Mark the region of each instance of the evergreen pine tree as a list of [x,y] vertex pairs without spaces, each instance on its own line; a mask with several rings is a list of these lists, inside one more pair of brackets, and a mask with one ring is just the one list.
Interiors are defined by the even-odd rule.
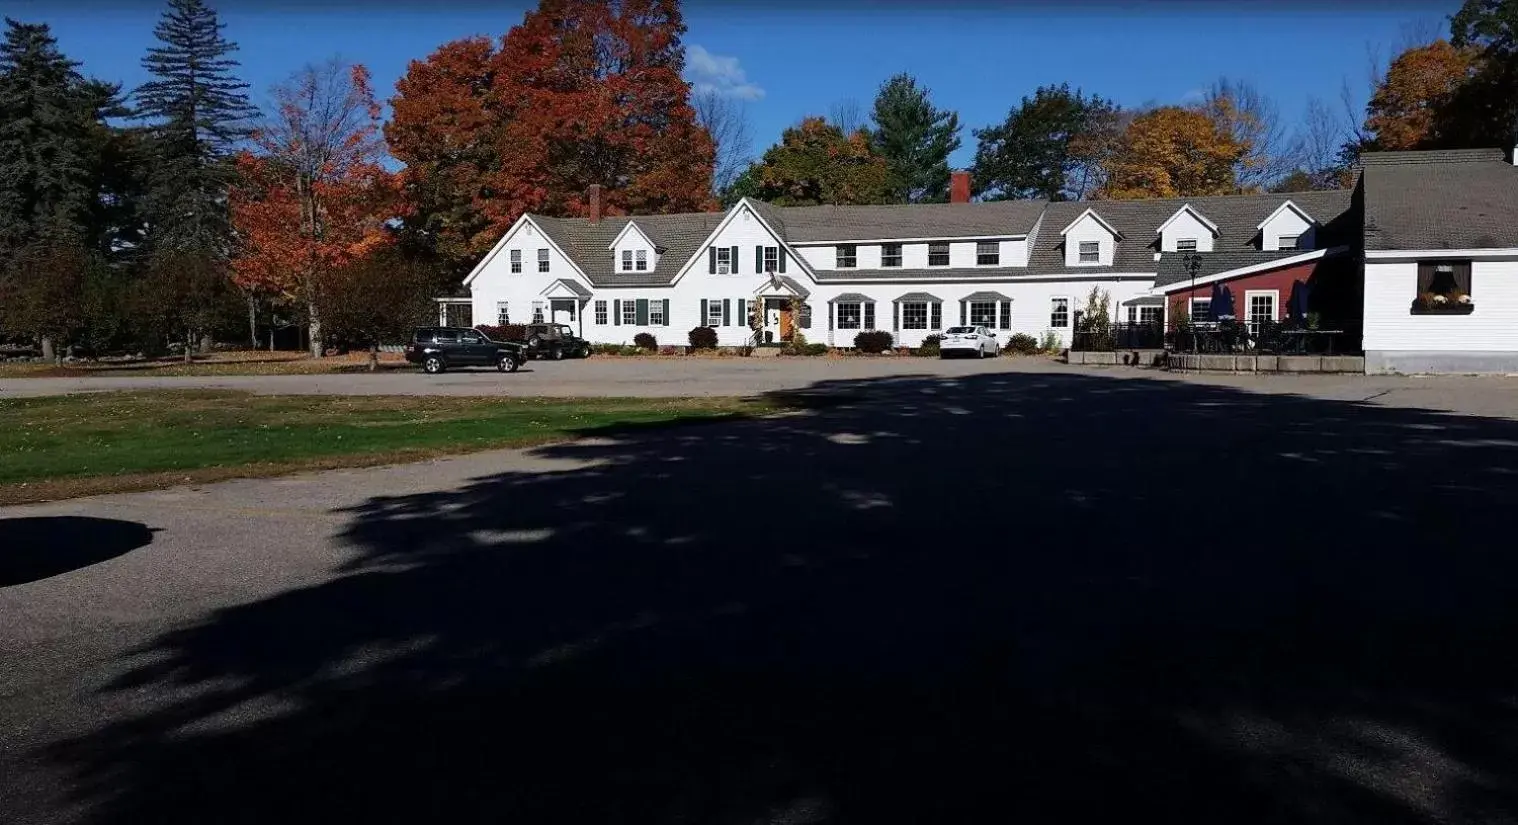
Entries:
[[233,174],[231,153],[248,134],[250,120],[257,113],[244,92],[248,86],[233,75],[238,63],[229,57],[238,47],[225,39],[215,11],[200,0],[169,0],[169,6],[154,31],[161,45],[151,49],[141,64],[156,78],[136,90],[137,115],[151,122],[151,133],[145,203],[150,223],[148,242],[156,248],[199,251],[221,257],[228,252],[231,234],[227,193]]
[[871,134],[876,153],[886,159],[890,170],[895,197],[900,202],[941,202],[947,200],[950,175],[948,156],[960,146],[958,117],[956,113],[935,108],[929,100],[929,89],[919,87],[912,76],[904,73],[895,76],[882,85],[876,98],[872,115],[875,127]]
[[95,197],[92,179],[99,167],[91,152],[97,145],[102,84],[84,80],[77,71],[78,64],[65,58],[46,24],[26,24],[7,18],[4,42],[0,44],[0,252],[9,252],[33,242],[76,243],[85,240]]

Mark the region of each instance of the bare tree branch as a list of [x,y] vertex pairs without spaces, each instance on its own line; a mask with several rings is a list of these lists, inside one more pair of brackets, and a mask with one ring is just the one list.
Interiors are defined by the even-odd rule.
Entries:
[[848,137],[867,125],[867,116],[864,108],[857,99],[850,97],[834,103],[831,108],[828,120],[833,125],[837,127]]
[[707,129],[716,147],[713,183],[716,192],[726,191],[752,160],[752,137],[747,107],[742,101],[726,96],[714,89],[692,94],[691,105],[695,110],[697,123]]

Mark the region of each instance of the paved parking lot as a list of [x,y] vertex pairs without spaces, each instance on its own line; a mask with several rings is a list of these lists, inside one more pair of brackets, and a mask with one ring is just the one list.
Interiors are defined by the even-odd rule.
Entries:
[[[891,823],[1005,821],[1327,822],[1475,822],[1518,809],[1518,763],[1511,750],[1518,588],[1510,519],[1518,484],[1518,381],[1172,375],[1008,359],[984,363],[862,359],[855,361],[610,361],[543,365],[532,373],[265,378],[189,382],[279,392],[737,393],[813,385],[844,399],[787,415],[389,467],[243,481],[0,510],[0,819],[20,825],[307,821]],[[101,379],[103,388],[186,383]]]

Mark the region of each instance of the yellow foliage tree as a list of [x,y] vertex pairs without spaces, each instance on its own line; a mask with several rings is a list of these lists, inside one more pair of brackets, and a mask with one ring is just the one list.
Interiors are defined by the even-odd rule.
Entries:
[[1367,106],[1366,131],[1373,133],[1376,148],[1383,150],[1408,150],[1439,147],[1446,142],[1439,133],[1440,113],[1451,104],[1460,88],[1474,76],[1479,67],[1479,52],[1473,48],[1459,48],[1442,39],[1429,44],[1409,49],[1393,60]]
[[1201,111],[1174,106],[1154,108],[1134,118],[1124,133],[1120,149],[1113,161],[1101,196],[1110,199],[1131,199],[1157,197],[1182,197],[1227,194],[1239,191],[1235,170],[1251,147],[1220,127],[1218,121]]

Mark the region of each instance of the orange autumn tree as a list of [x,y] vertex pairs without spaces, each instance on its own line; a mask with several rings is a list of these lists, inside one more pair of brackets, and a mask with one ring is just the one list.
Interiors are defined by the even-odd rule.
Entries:
[[307,315],[312,356],[321,356],[323,348],[322,322],[315,299],[323,280],[393,243],[387,223],[398,215],[400,189],[395,175],[384,169],[379,110],[371,92],[366,68],[332,61],[322,66],[309,66],[273,89],[277,113],[253,135],[261,154],[246,152],[238,157],[239,182],[232,192],[232,215],[241,250],[233,262],[234,276],[242,288],[279,296]]
[[602,210],[608,214],[643,214],[701,210],[715,207],[711,186],[715,149],[709,133],[697,123],[688,85],[683,79],[685,26],[676,0],[545,0],[502,38],[498,50],[480,38],[447,44],[424,61],[412,62],[392,101],[393,117],[385,132],[393,155],[407,165],[405,188],[411,212],[406,229],[424,238],[454,271],[465,271],[526,211],[558,216],[584,215],[586,192],[591,183],[602,185]]
[[1238,192],[1236,168],[1252,147],[1231,134],[1205,112],[1173,106],[1157,107],[1135,117],[1125,131],[1116,157],[1112,160],[1101,196],[1110,199],[1181,197],[1227,194]]
[[1443,39],[1432,43],[1406,50],[1392,61],[1367,106],[1366,131],[1373,134],[1376,148],[1383,150],[1412,150],[1442,146],[1451,141],[1439,133],[1440,115],[1456,99],[1457,93],[1479,70],[1479,52],[1473,48],[1458,48]]

